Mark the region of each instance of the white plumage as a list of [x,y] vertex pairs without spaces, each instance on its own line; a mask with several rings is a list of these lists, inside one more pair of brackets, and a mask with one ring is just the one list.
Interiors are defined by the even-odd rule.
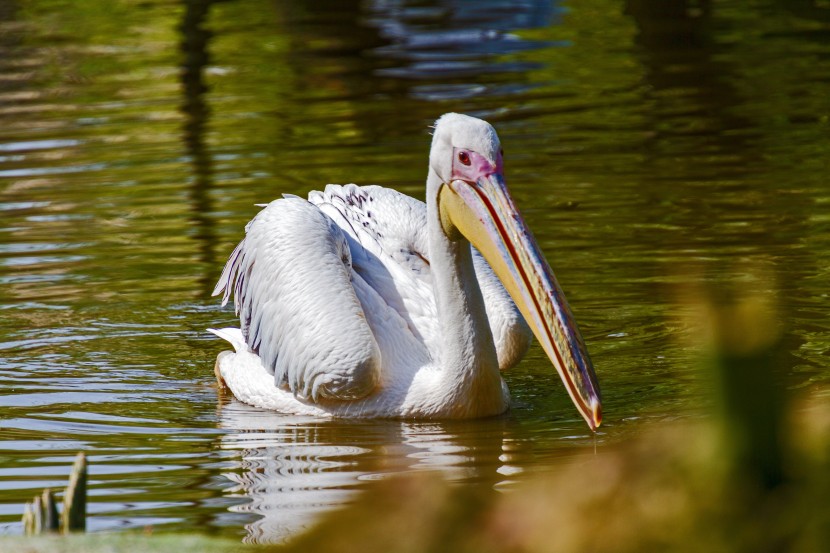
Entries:
[[[242,328],[212,331],[233,345],[237,353],[224,352],[217,361],[219,373],[238,399],[252,405],[294,414],[361,416],[453,416],[423,394],[437,398],[428,391],[440,378],[439,355],[440,333],[428,255],[426,204],[396,191],[378,186],[328,185],[324,191],[311,191],[308,201],[292,195],[269,203],[246,227],[246,236],[231,255],[214,293],[224,292],[223,306],[232,292]],[[532,334],[512,300],[485,260],[475,251],[473,259],[501,369],[515,365],[528,349]]]
[[232,343],[235,352],[223,352],[217,357],[216,372],[239,400],[252,405],[293,414],[322,416],[452,418],[498,414],[508,408],[509,394],[499,371],[517,363],[528,349],[532,330],[552,360],[575,404],[593,429],[601,421],[598,388],[585,348],[557,282],[512,201],[503,180],[501,148],[494,129],[484,121],[457,114],[445,114],[435,124],[427,183],[426,204],[390,189],[375,186],[331,185],[309,194],[308,201],[290,195],[266,205],[246,227],[246,235],[230,256],[213,294],[223,293],[223,306],[232,293],[241,328],[210,331]]

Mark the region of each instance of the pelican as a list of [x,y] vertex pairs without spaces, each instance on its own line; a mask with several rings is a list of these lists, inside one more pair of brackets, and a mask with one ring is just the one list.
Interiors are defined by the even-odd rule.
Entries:
[[509,392],[500,372],[521,360],[534,334],[557,371],[576,408],[593,431],[601,424],[600,390],[587,350],[558,282],[512,200],[503,178],[503,153],[495,129],[486,121],[450,112],[435,121],[424,203],[390,189],[377,186],[331,185],[304,198],[287,195],[268,204],[245,227],[246,234],[227,262],[212,295],[223,294],[223,307],[232,293],[241,328],[208,329],[235,348],[218,354],[215,369],[218,378],[241,402],[290,414],[333,417],[468,418],[501,414],[509,407]]

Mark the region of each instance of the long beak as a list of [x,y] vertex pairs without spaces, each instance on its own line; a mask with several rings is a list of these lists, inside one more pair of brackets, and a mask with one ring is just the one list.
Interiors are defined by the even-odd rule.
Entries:
[[479,179],[475,185],[459,179],[443,186],[439,194],[439,205],[443,224],[458,230],[482,253],[517,305],[559,374],[573,402],[591,429],[595,431],[601,422],[601,400],[598,382],[583,340],[564,295],[551,269],[509,195],[503,177],[497,173]]

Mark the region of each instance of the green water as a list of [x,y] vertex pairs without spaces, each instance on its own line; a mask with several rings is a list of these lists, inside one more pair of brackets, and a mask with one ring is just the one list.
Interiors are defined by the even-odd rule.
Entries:
[[[586,457],[638,434],[647,423],[701,415],[709,401],[698,347],[707,331],[693,322],[705,291],[750,288],[774,299],[788,355],[788,384],[799,397],[830,398],[830,8],[807,0],[722,1],[434,2],[131,1],[0,0],[0,533],[19,533],[23,503],[45,486],[63,486],[75,451],[86,450],[92,464],[89,530],[190,530],[256,541],[280,541],[390,473],[437,469],[459,484],[508,488],[530,474],[555,470],[563,458]],[[234,314],[209,296],[222,265],[260,203],[334,183],[384,184],[422,198],[431,121],[449,110],[479,115],[496,125],[505,148],[507,183],[566,291],[596,366],[604,396],[604,424],[594,440],[538,347],[507,376],[515,407],[502,418],[454,423],[324,422],[258,411],[215,392],[212,362],[224,346],[203,329],[233,324]]]

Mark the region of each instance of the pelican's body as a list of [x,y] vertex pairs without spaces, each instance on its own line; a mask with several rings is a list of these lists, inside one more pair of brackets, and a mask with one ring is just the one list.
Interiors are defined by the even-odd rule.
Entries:
[[[291,380],[286,387],[275,386],[274,370],[266,370],[259,355],[272,356],[271,350],[253,353],[239,329],[224,329],[218,334],[232,343],[238,352],[223,354],[218,361],[219,374],[239,399],[255,406],[296,414],[359,416],[444,417],[481,416],[504,412],[510,397],[495,370],[486,391],[481,391],[469,401],[454,401],[445,397],[465,382],[441,368],[441,332],[429,264],[426,204],[392,190],[376,186],[329,185],[324,192],[311,192],[308,201],[292,197],[276,200],[263,209],[250,225],[241,251],[257,251],[257,263],[271,263],[276,276],[259,291],[275,299],[267,316],[288,318],[279,332],[286,359],[281,364],[277,350],[276,370]],[[473,266],[484,298],[487,320],[500,368],[509,368],[519,361],[528,348],[532,335],[512,300],[479,253],[473,253]],[[359,399],[331,400],[326,397],[337,393],[320,382],[342,368],[352,371],[343,377],[353,396],[364,396],[363,386],[377,390]],[[340,360],[365,355],[375,344],[380,362],[378,383],[352,369],[356,362]],[[331,353],[321,375],[310,375],[300,368],[322,349],[338,340],[346,351]],[[231,270],[245,270],[254,260],[242,254],[235,269],[230,265],[218,284],[229,293]],[[269,321],[263,320],[249,332],[253,342]],[[331,314],[345,311],[336,322]]]
[[532,328],[559,371],[572,398],[592,429],[600,423],[599,398],[593,370],[559,287],[508,195],[501,176],[501,152],[495,130],[483,120],[448,113],[436,123],[427,182],[427,204],[382,187],[329,186],[322,192],[312,192],[306,200],[292,196],[269,203],[246,227],[246,236],[233,253],[215,289],[227,300],[233,290],[242,328],[212,331],[233,344],[235,352],[221,352],[216,363],[217,373],[238,399],[252,405],[292,414],[361,417],[450,418],[488,416],[506,411],[510,396],[499,371],[518,363],[529,345]]

